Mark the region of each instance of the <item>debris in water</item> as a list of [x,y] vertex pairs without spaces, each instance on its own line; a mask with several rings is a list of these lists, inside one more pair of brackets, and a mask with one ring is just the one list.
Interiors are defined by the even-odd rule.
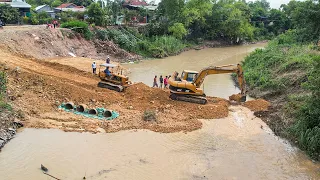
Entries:
[[45,172],[49,171],[48,170],[48,168],[47,168],[41,164],[41,169]]

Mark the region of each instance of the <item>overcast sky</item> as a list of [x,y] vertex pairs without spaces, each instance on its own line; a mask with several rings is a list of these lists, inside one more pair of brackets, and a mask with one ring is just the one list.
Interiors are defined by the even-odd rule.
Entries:
[[[282,4],[286,4],[291,0],[267,0],[270,4],[271,8],[275,8],[276,9],[280,8],[281,3]],[[161,1],[162,0],[155,0],[156,2],[157,3]],[[147,2],[149,2],[152,0],[147,0]]]

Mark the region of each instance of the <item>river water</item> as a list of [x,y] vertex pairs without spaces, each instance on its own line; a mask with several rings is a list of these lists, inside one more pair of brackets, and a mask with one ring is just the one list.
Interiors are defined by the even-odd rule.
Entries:
[[[40,164],[44,164],[49,170],[49,174],[61,179],[82,179],[85,175],[86,179],[108,179],[159,180],[192,179],[196,180],[203,179],[254,179],[320,179],[320,165],[312,162],[305,155],[285,141],[277,138],[262,120],[255,117],[251,111],[241,106],[231,106],[228,118],[209,120],[204,120],[202,129],[188,133],[173,133],[169,134],[157,133],[145,130],[128,131],[106,134],[74,133],[70,132],[66,133],[59,130],[37,129],[25,129],[6,145],[0,154],[0,179],[8,180],[13,179],[53,179],[40,171]],[[134,81],[141,81],[150,83],[154,74],[168,74],[175,70],[180,71],[184,69],[198,70],[208,65],[220,65],[239,62],[249,52],[257,47],[261,47],[264,45],[251,45],[247,46],[208,49],[197,51],[189,51],[177,56],[159,60],[145,61],[139,64],[128,65],[132,72],[131,76]],[[208,89],[207,94],[225,97],[237,91],[232,84],[229,75],[218,75],[207,78],[205,84],[215,87],[213,91]],[[199,64],[193,61],[198,60]]]

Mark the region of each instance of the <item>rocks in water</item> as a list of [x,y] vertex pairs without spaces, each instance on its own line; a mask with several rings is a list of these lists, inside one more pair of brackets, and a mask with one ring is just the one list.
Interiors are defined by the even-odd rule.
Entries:
[[4,146],[5,142],[5,141],[0,139],[0,149]]
[[16,130],[13,128],[9,128],[5,130],[4,129],[0,129],[0,149],[10,140],[13,138],[16,133]]

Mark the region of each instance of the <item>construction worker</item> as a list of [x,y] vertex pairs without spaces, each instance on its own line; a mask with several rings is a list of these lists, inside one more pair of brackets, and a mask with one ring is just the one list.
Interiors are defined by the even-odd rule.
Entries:
[[108,66],[104,71],[106,74],[106,75],[110,77],[111,75],[111,73]]
[[164,79],[163,78],[161,74],[159,79],[160,81],[160,89],[164,88],[163,87],[163,83]]
[[106,60],[106,63],[109,64],[110,64],[110,60],[109,55]]
[[153,83],[153,87],[158,87],[157,79],[157,75],[155,75]]
[[94,74],[96,74],[96,65],[95,60],[92,64],[93,75]]

